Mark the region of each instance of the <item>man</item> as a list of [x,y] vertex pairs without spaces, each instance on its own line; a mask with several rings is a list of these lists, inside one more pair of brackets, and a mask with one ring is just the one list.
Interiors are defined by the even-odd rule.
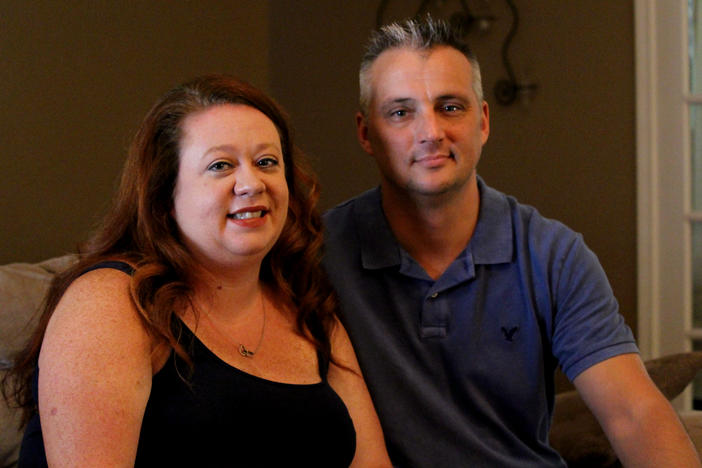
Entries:
[[478,63],[463,41],[444,24],[430,19],[387,26],[373,36],[360,68],[361,109],[356,118],[361,147],[375,159],[381,176],[380,186],[336,207],[324,216],[327,231],[325,265],[340,296],[342,318],[352,339],[382,423],[392,460],[397,466],[426,467],[488,466],[493,467],[566,466],[547,442],[554,401],[554,370],[560,365],[597,417],[625,466],[700,466],[694,448],[670,405],[649,380],[630,331],[624,323],[609,284],[594,254],[585,246],[581,236],[486,185],[475,172],[489,129],[489,111],[483,97]]

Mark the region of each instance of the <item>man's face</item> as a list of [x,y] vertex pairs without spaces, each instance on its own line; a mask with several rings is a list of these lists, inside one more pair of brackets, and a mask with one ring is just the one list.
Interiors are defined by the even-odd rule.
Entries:
[[371,98],[367,116],[357,115],[358,137],[363,149],[375,158],[381,174],[383,189],[400,191],[409,196],[431,196],[465,189],[470,181],[475,181],[475,171],[483,145],[487,140],[489,132],[489,120],[487,103],[478,101],[472,87],[472,72],[470,63],[461,52],[449,47],[439,47],[429,50],[416,50],[408,48],[389,49],[381,54],[370,68]]

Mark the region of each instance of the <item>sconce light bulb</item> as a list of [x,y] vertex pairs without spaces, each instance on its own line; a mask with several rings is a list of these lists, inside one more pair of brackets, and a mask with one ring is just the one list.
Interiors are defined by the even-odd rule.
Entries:
[[486,33],[490,30],[491,26],[492,23],[490,19],[486,18],[479,18],[477,22],[477,28],[480,33]]

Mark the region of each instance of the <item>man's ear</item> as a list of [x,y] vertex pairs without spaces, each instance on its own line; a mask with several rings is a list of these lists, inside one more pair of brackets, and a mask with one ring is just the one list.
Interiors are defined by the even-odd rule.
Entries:
[[490,130],[489,109],[487,101],[483,101],[481,108],[481,141],[483,145],[487,142],[489,136]]
[[366,118],[360,111],[355,114],[357,130],[357,136],[360,144],[364,151],[371,155],[373,154],[372,147],[369,140],[368,135],[368,127]]

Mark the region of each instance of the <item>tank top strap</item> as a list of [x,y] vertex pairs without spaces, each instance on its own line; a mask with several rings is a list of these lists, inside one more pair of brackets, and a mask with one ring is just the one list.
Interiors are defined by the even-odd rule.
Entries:
[[125,262],[119,261],[101,261],[85,269],[81,274],[82,275],[94,270],[105,268],[110,268],[118,270],[123,272],[131,276],[135,270],[132,266]]

